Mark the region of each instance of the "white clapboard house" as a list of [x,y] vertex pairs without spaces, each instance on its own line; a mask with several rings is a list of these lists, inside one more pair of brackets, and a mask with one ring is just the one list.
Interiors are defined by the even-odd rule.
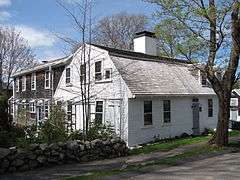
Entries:
[[[151,141],[157,138],[172,138],[183,133],[194,134],[199,134],[206,128],[216,128],[218,109],[218,102],[217,97],[213,90],[209,85],[205,77],[201,77],[200,71],[194,68],[192,64],[186,62],[186,61],[157,56],[158,54],[156,40],[153,33],[145,31],[136,34],[134,41],[134,52],[115,49],[92,44],[92,45],[87,44],[85,49],[90,55],[90,69],[82,64],[83,45],[76,52],[65,58],[45,63],[30,70],[25,70],[14,75],[14,106],[13,110],[15,115],[18,108],[18,104],[29,104],[32,115],[32,117],[39,121],[48,115],[49,104],[48,103],[50,99],[65,104],[67,113],[70,113],[72,123],[70,128],[77,129],[84,129],[84,124],[82,118],[81,88],[80,85],[82,76],[90,74],[90,91],[91,97],[90,101],[91,117],[92,121],[97,120],[103,123],[109,123],[113,125],[117,133],[127,142],[129,146],[133,146]],[[39,95],[35,99],[34,94],[30,97],[25,96],[24,98],[16,94],[21,94],[21,85],[26,90],[25,84],[30,84],[28,88],[35,87],[34,92],[42,86],[46,87],[47,82],[47,87],[50,91],[47,98]],[[38,83],[38,72],[44,72],[45,75],[40,76],[45,80],[43,83]],[[60,74],[55,72],[56,68]]]

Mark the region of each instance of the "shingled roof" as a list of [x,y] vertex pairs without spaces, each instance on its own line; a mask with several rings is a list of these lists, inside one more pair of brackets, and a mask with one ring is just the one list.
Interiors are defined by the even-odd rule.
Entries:
[[197,78],[193,75],[192,71],[193,65],[186,61],[182,60],[163,57],[152,56],[140,53],[115,49],[96,45],[93,45],[108,51],[111,58],[129,88],[134,95],[176,95],[180,96],[199,95],[216,95],[212,88],[208,87],[203,87],[199,82]]

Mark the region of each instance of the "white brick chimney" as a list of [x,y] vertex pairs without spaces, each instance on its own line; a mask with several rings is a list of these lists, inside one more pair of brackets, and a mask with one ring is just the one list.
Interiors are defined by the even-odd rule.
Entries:
[[152,32],[147,31],[143,31],[135,34],[134,41],[134,51],[150,55],[157,56],[158,52],[157,49],[157,40],[154,33]]

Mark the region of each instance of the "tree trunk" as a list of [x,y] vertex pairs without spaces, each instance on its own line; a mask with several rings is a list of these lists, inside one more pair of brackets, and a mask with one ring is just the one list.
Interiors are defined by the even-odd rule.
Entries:
[[219,98],[219,107],[218,120],[217,129],[216,133],[215,142],[217,146],[222,147],[228,145],[228,130],[229,126],[230,108],[230,98],[231,92],[229,93],[223,93],[226,94],[220,97]]

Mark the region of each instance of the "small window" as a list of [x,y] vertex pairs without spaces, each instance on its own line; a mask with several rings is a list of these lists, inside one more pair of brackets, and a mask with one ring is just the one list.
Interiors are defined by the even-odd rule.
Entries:
[[213,117],[213,100],[212,99],[208,99],[208,117]]
[[103,115],[103,101],[97,101],[96,103],[96,107],[95,120],[97,123],[102,123]]
[[80,72],[81,76],[80,77],[81,82],[83,82],[85,80],[86,70],[86,64],[81,64],[80,68]]
[[31,76],[31,90],[36,90],[36,73],[33,73]]
[[29,103],[30,112],[33,113],[35,113],[35,101],[34,103],[33,101]]
[[50,87],[50,73],[51,72],[47,71],[45,73],[45,89],[49,89]]
[[68,101],[67,106],[67,118],[68,122],[71,122],[72,120],[72,102],[70,101]]
[[152,101],[144,101],[144,125],[152,125]]
[[26,76],[23,76],[22,79],[22,91],[26,91]]
[[71,81],[71,70],[72,69],[68,68],[66,70],[66,84],[69,84]]
[[48,119],[49,115],[49,102],[47,101],[45,101],[44,106],[44,113],[45,119]]
[[100,61],[96,62],[95,63],[95,80],[98,81],[102,80],[102,62]]
[[207,75],[205,73],[201,73],[201,82],[202,86],[207,86]]
[[105,72],[105,79],[111,79],[112,71],[111,69],[106,69]]
[[163,114],[164,118],[163,116],[164,123],[170,123],[171,121],[171,101],[169,100],[164,100],[163,103]]
[[19,92],[19,85],[20,83],[19,78],[16,78],[16,92]]

